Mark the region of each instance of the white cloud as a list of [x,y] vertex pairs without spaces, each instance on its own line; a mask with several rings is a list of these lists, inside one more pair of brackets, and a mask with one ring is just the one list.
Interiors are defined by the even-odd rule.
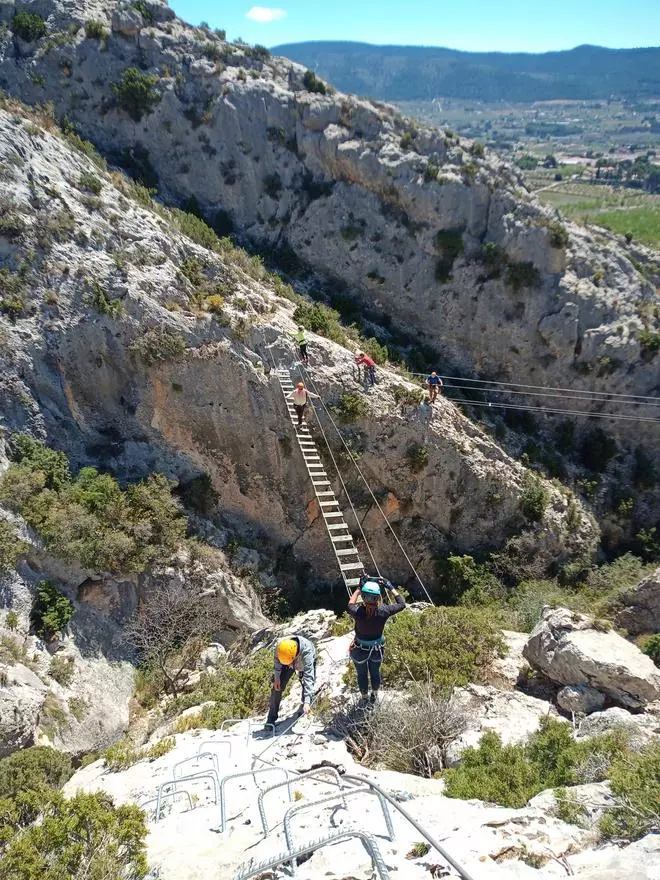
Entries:
[[273,8],[258,6],[254,6],[246,13],[246,17],[260,23],[268,23],[279,20],[285,17],[287,13],[286,10],[279,8]]

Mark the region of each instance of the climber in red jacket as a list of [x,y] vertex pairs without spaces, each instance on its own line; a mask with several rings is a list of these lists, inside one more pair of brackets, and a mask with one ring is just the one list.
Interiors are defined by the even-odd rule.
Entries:
[[376,365],[374,360],[363,352],[359,352],[355,357],[355,364],[364,366],[365,373],[368,377],[372,388],[375,384],[375,367]]

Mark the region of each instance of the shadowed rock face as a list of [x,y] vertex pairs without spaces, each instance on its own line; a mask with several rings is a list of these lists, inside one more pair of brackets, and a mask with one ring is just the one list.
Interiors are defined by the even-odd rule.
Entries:
[[[46,16],[50,38],[28,45],[6,33],[0,40],[0,86],[31,103],[53,100],[58,117],[67,116],[102,150],[137,168],[169,198],[180,201],[193,197],[211,219],[293,263],[292,255],[393,323],[433,349],[459,370],[516,381],[647,395],[658,391],[657,364],[636,338],[645,322],[652,331],[657,322],[652,308],[659,271],[647,253],[612,236],[570,226],[567,237],[549,209],[542,208],[524,189],[517,172],[488,152],[484,158],[467,143],[430,128],[419,127],[408,137],[408,125],[393,109],[339,94],[323,95],[305,90],[302,67],[279,58],[263,59],[248,47],[223,43],[215,34],[186,26],[161,2],[148,0],[145,15],[126,4],[77,3],[74,8],[55,0],[22,4]],[[132,65],[154,76],[150,106],[141,108],[121,99],[112,87]],[[85,39],[84,23],[93,18],[107,26],[107,40]],[[607,429],[630,441],[626,423],[607,424]],[[634,432],[636,444],[651,436],[641,423]],[[13,4],[4,5],[3,17],[9,22]]]

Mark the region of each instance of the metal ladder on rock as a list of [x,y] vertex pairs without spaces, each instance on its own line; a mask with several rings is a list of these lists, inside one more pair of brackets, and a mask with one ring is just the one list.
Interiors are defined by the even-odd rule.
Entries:
[[359,585],[360,577],[365,571],[355,544],[325,470],[315,443],[306,424],[297,429],[297,417],[294,406],[288,395],[294,391],[294,386],[289,369],[281,367],[275,371],[279,381],[302,455],[306,466],[344,583],[349,593]]

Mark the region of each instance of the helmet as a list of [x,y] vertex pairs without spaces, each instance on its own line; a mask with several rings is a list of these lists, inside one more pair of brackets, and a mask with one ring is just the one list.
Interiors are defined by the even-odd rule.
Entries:
[[299,325],[298,330],[304,332],[304,327],[301,325]]
[[298,653],[298,645],[294,639],[285,638],[279,641],[277,647],[277,657],[280,663],[285,666],[291,665],[294,661]]
[[368,603],[373,603],[379,600],[381,596],[381,591],[379,583],[374,580],[367,580],[361,585],[360,590],[364,601]]

